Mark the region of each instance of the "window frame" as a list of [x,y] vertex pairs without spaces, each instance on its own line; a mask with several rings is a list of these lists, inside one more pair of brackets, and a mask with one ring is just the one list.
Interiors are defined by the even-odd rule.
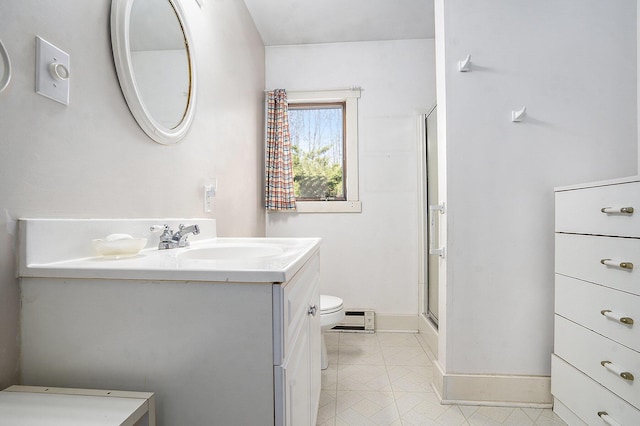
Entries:
[[343,178],[346,192],[346,200],[296,200],[296,210],[290,212],[305,213],[316,213],[361,212],[361,202],[359,198],[358,146],[358,101],[361,91],[360,89],[349,89],[345,90],[309,91],[297,91],[287,92],[287,103],[299,105],[307,103],[312,105],[338,103],[345,103],[344,116],[344,149],[343,154],[345,161],[343,166],[344,174]]

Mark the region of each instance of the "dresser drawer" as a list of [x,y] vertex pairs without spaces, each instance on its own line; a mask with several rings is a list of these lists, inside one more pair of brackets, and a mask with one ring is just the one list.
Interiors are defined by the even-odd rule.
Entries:
[[[555,237],[555,269],[557,273],[581,279],[635,294],[640,296],[640,239],[568,234],[557,233]],[[603,264],[602,259],[615,263],[617,266]],[[626,267],[619,267],[622,262]]]
[[[580,233],[633,237],[640,237],[640,181],[622,184],[604,186],[575,190],[559,191],[555,193],[556,212],[555,217],[555,232]],[[601,208],[622,208],[633,207],[634,214],[602,213]]]
[[640,411],[583,374],[556,356],[552,356],[552,373],[551,391],[554,396],[588,425],[603,425],[607,424],[599,417],[598,412],[605,412],[619,424],[625,426],[640,425]]
[[[560,315],[626,346],[635,350],[640,350],[640,297],[627,293],[561,275],[556,274],[555,310],[556,314]],[[635,325],[627,325],[601,314],[603,310],[633,319]]]
[[[640,352],[632,350],[568,320],[556,315],[555,320],[555,336],[554,353],[634,406],[640,407]],[[631,373],[633,377],[625,375],[626,379],[611,371],[615,367],[626,373]],[[609,370],[602,365],[604,361],[609,362]]]

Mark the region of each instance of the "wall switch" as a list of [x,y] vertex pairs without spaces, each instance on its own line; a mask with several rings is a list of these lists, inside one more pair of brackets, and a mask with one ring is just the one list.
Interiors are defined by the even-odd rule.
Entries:
[[68,54],[45,40],[37,36],[36,39],[36,85],[35,90],[39,94],[61,103],[65,105],[69,105],[69,94],[70,58]]

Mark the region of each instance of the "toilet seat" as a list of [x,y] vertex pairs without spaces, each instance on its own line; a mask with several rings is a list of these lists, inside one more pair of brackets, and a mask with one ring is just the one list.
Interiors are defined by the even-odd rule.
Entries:
[[344,319],[345,315],[342,298],[328,295],[320,295],[320,321],[321,329],[324,331],[328,330],[337,325]]
[[320,295],[320,311],[321,315],[330,314],[339,311],[343,309],[343,300],[337,297],[328,295]]

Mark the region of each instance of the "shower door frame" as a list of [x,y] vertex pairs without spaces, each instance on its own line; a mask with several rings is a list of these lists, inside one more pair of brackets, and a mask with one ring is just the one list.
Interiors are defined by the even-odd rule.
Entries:
[[[420,315],[426,318],[437,330],[439,320],[439,309],[438,292],[439,288],[438,271],[433,271],[433,267],[438,268],[439,261],[436,255],[429,255],[430,237],[437,244],[439,224],[433,227],[435,231],[433,237],[429,236],[430,228],[429,223],[431,215],[435,215],[434,219],[439,220],[439,213],[435,210],[429,211],[428,181],[429,175],[429,169],[427,157],[428,153],[428,130],[427,121],[433,113],[437,114],[437,105],[418,115],[418,163],[419,171],[418,188],[419,226],[419,295]],[[436,170],[430,172],[437,177],[438,170],[436,165]],[[435,284],[435,292],[428,289]],[[434,313],[431,308],[435,307],[438,311]]]

